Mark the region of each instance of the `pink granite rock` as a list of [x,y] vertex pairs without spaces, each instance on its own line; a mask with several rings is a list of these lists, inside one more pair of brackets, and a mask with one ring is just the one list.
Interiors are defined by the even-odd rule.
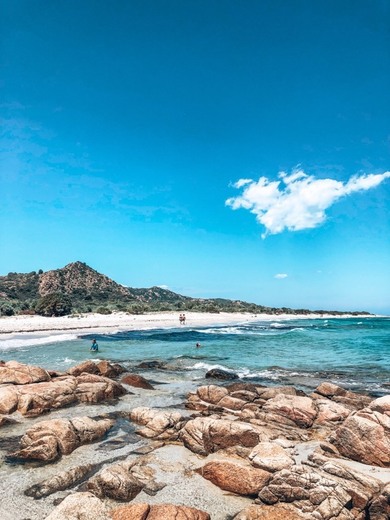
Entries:
[[22,385],[39,382],[48,381],[51,379],[49,373],[42,368],[30,365],[23,364],[16,361],[8,361],[0,366],[0,384],[9,384]]
[[10,456],[21,459],[39,460],[45,462],[50,462],[58,458],[63,454],[69,454],[80,445],[91,442],[102,438],[113,425],[115,421],[108,419],[97,421],[87,417],[78,417],[71,420],[63,419],[54,419],[38,423],[26,431],[20,442],[20,449]]
[[214,460],[209,462],[199,469],[197,471],[200,475],[222,489],[228,491],[241,495],[254,496],[258,494],[268,482],[271,476],[270,473],[261,469],[254,468],[250,465],[245,463],[232,460]]

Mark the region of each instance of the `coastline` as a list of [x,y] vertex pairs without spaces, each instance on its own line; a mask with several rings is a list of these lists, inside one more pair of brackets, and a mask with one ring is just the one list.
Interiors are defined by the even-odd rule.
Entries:
[[132,315],[122,312],[113,313],[109,315],[93,314],[83,314],[60,317],[46,317],[35,315],[22,315],[7,317],[0,317],[0,338],[12,338],[14,334],[31,334],[40,336],[44,333],[60,334],[65,331],[70,331],[75,334],[92,333],[109,333],[134,330],[148,330],[164,328],[193,327],[223,325],[235,325],[260,321],[282,321],[306,319],[335,319],[379,317],[375,315],[356,315],[348,314],[337,316],[330,314],[307,314],[301,315],[281,314],[277,315],[242,313],[208,313],[186,312],[186,325],[180,325],[179,320],[180,311],[176,312],[147,313],[140,315]]

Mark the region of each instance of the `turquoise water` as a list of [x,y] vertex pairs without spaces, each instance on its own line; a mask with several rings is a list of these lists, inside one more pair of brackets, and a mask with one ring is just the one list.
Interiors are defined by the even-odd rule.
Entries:
[[[267,322],[261,321],[235,326],[218,326],[198,328],[185,327],[147,331],[134,331],[79,337],[69,334],[36,339],[22,336],[9,340],[0,340],[0,358],[7,361],[12,359],[53,369],[63,370],[88,358],[113,360],[124,364],[131,370],[139,363],[146,360],[159,360],[166,364],[164,369],[146,372],[151,376],[163,380],[164,374],[181,379],[202,381],[209,368],[218,367],[233,371],[245,380],[265,384],[293,384],[306,390],[315,388],[322,380],[330,380],[342,386],[358,391],[365,390],[374,395],[390,394],[390,318],[352,318],[348,319],[336,319],[294,320]],[[92,337],[99,342],[99,352],[95,354],[88,352]],[[198,341],[202,348],[194,347]]]

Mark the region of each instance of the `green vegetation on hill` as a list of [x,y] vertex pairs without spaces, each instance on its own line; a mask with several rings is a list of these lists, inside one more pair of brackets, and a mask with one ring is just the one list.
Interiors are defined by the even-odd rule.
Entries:
[[[25,274],[11,273],[0,277],[0,315],[5,316],[16,314],[40,314],[46,316],[56,316],[84,312],[98,312],[104,314],[119,311],[140,314],[147,312],[177,311],[212,312],[242,312],[276,314],[307,314],[312,313],[341,315],[346,313],[335,311],[310,311],[306,309],[274,308],[236,300],[220,299],[203,299],[187,297],[159,287],[140,289],[122,286],[106,276],[99,273],[84,263],[76,262],[59,269],[45,272],[41,270]],[[365,312],[357,312],[351,314],[370,314]]]

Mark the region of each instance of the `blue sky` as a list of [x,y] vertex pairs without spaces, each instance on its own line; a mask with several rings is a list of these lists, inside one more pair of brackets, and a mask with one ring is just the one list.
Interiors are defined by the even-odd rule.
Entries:
[[172,0],[90,1],[3,0],[1,18],[1,138],[0,273],[56,269],[79,259],[121,283],[135,287],[163,285],[184,295],[241,299],[266,305],[316,309],[364,310],[390,314],[390,154],[390,4],[387,0],[289,1]]

